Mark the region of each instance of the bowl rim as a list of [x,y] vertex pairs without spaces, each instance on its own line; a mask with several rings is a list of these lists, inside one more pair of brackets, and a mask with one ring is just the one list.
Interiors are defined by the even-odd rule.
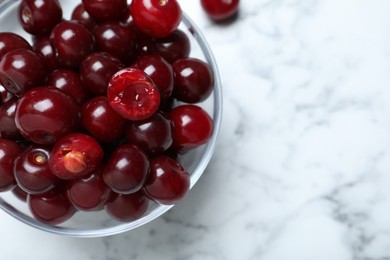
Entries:
[[[213,101],[214,105],[212,119],[213,117],[214,127],[212,135],[205,146],[204,151],[200,159],[195,166],[191,176],[190,189],[195,185],[205,170],[212,156],[215,149],[222,119],[222,86],[219,72],[217,64],[211,49],[205,37],[199,28],[183,10],[182,21],[199,45],[207,62],[212,68],[214,80]],[[170,210],[175,205],[160,205],[141,218],[131,222],[119,223],[114,226],[108,227],[104,227],[97,229],[87,229],[71,228],[59,226],[54,226],[43,223],[23,213],[21,213],[14,207],[7,202],[0,196],[0,209],[17,219],[23,223],[40,230],[59,235],[74,237],[100,237],[109,236],[122,233],[134,229],[152,221]],[[0,13],[2,13],[13,5],[20,1],[18,0],[0,0]]]

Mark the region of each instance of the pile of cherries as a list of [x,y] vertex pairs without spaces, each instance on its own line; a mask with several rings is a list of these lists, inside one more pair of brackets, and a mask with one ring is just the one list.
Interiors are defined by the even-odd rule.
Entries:
[[213,123],[206,111],[196,104],[207,99],[213,91],[213,75],[210,66],[200,59],[189,57],[191,47],[187,34],[178,28],[183,14],[176,0],[133,0],[128,5],[126,0],[84,0],[74,7],[70,20],[65,20],[59,0],[22,0],[18,12],[19,20],[23,29],[31,35],[31,44],[24,38],[12,32],[0,32],[0,191],[10,191],[26,202],[33,216],[42,222],[55,225],[66,221],[77,211],[95,211],[104,210],[115,219],[121,221],[130,221],[140,218],[146,211],[151,200],[161,204],[174,204],[185,196],[189,189],[190,181],[189,174],[179,161],[181,154],[205,144],[213,133]]

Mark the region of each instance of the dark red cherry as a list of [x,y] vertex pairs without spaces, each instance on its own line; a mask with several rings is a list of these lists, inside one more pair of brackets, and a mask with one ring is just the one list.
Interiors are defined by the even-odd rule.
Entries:
[[183,198],[187,193],[189,189],[190,185],[190,177],[187,171],[177,162],[171,158],[166,156],[159,156],[151,159],[151,167],[150,172],[144,186],[144,190],[147,196],[157,202],[161,204],[165,204],[167,205],[174,204]]
[[74,71],[66,69],[58,69],[51,72],[48,78],[48,84],[53,87],[61,90],[66,93],[72,97],[80,104],[84,103],[88,97],[88,92],[84,87],[81,81],[80,77],[78,73]]
[[73,69],[77,69],[82,61],[89,55],[94,51],[94,38],[91,32],[82,24],[78,22],[74,21],[63,21],[55,26],[51,32],[50,36],[50,40],[57,57],[59,64],[62,66]]
[[132,0],[130,6],[132,15],[136,26],[142,31],[150,36],[158,38],[165,37],[171,34],[175,30],[176,30],[180,23],[182,18],[182,12],[179,3],[175,0]]
[[239,6],[239,0],[201,0],[201,3],[202,7],[207,14],[210,18],[216,21],[221,21],[230,18],[236,14]]
[[173,126],[173,147],[177,150],[183,150],[183,151],[195,148],[201,145],[206,143],[212,135],[213,127],[213,122],[207,112],[200,107],[195,105],[183,105],[175,108],[170,111],[169,115],[171,119]]
[[131,120],[140,120],[148,118],[158,110],[160,103],[160,95],[158,89],[150,78],[141,70],[129,67],[121,70],[113,75],[109,82],[107,90],[107,96],[111,107],[124,118]]
[[110,196],[111,191],[109,187],[105,183],[99,171],[97,172],[78,180],[71,181],[69,184],[67,193],[69,199],[75,208],[79,210],[90,211],[95,211],[103,209],[106,203]]
[[92,17],[96,20],[100,21],[105,20],[112,20],[117,19],[124,13],[127,8],[127,1],[125,0],[101,0],[95,1],[97,0],[82,0],[84,7],[91,16]]
[[55,143],[49,162],[50,168],[55,175],[60,178],[66,180],[72,180],[81,178],[95,171],[102,162],[103,154],[104,153],[99,143],[92,137],[88,135],[80,133],[72,133],[63,137]]
[[0,136],[4,138],[16,140],[22,138],[22,137],[19,131],[16,126],[15,121],[15,115],[16,107],[18,100],[18,99],[14,97],[10,100],[9,100],[0,107]]
[[15,187],[16,183],[13,172],[14,166],[14,160],[22,151],[21,147],[15,142],[4,138],[0,138],[0,192],[10,190]]
[[161,112],[158,112],[150,117],[144,120],[129,122],[129,125],[126,131],[126,141],[133,144],[141,148],[145,151],[150,154],[158,154],[163,152],[171,146],[172,142],[172,129],[171,122],[165,114]]
[[28,43],[26,39],[19,35],[11,32],[0,32],[0,60],[2,59],[5,54],[11,51],[19,49],[23,49],[32,50],[32,46]]
[[135,146],[130,144],[123,144],[113,151],[109,159],[103,173],[103,177],[107,185],[111,187],[112,190],[117,193],[127,194],[136,192],[136,191],[140,190],[144,182],[149,171],[149,160],[145,153],[142,150]]
[[126,222],[132,221],[138,219],[144,215],[149,205],[149,201],[142,191],[138,191],[138,192],[130,194],[120,194],[112,193],[111,197],[107,203],[106,208],[107,213],[113,218],[119,221]]
[[90,30],[91,30],[95,27],[97,23],[90,15],[85,9],[82,3],[79,3],[73,10],[71,16],[71,20],[77,21],[83,24]]
[[50,149],[49,147],[39,146],[31,146],[22,152],[15,160],[14,173],[18,186],[28,193],[31,194],[35,194],[44,193],[52,189],[59,180],[51,171],[49,167]]
[[15,186],[12,190],[12,192],[15,196],[16,197],[20,200],[24,202],[27,202],[28,193],[23,190],[18,186]]
[[53,189],[46,193],[33,195],[33,194],[28,195],[27,202],[30,210],[33,216],[38,220],[47,224],[54,225],[60,224],[71,218],[75,214],[76,210],[70,202],[67,197],[65,189],[61,187]]
[[207,99],[210,95],[213,90],[214,83],[212,70],[208,64],[201,60],[196,58],[183,58],[175,61],[172,65],[174,73],[174,97],[179,100],[188,103],[198,103],[203,101]]
[[54,88],[55,87],[37,87],[25,93],[25,94],[19,101],[16,108],[15,121],[17,128],[25,138],[38,144],[53,144],[61,137],[78,129],[80,120],[80,107],[74,99],[62,91]]
[[155,84],[159,90],[162,101],[167,100],[171,96],[173,89],[173,81],[174,79],[172,66],[167,62],[160,56],[154,55],[147,55],[139,58],[133,66],[142,70],[150,77]]
[[107,97],[103,96],[99,96],[101,97],[96,97],[87,101],[82,107],[81,120],[83,127],[93,136],[98,140],[105,143],[113,142],[119,139],[122,135],[125,129],[126,124],[126,120],[114,111],[109,104]]
[[24,49],[19,49],[7,53],[3,58],[0,63],[0,80],[1,84],[5,87],[7,91],[19,97],[23,95],[26,91],[36,86],[38,86],[44,83],[46,77],[44,65],[39,55],[34,52],[30,50]]
[[86,89],[91,93],[96,96],[106,95],[108,83],[111,77],[117,72],[124,67],[121,61],[115,57],[107,53],[101,52],[95,52],[89,56],[81,63],[80,70],[79,74],[82,82]]
[[5,89],[3,85],[2,86],[0,82],[0,105],[3,104],[8,101],[13,97],[13,95]]
[[106,52],[114,56],[123,62],[128,64],[135,55],[136,49],[136,40],[134,32],[132,31],[130,27],[125,25],[118,21],[110,21],[99,24],[95,27],[93,31],[94,36],[96,40],[96,46],[99,51]]
[[33,44],[33,51],[40,55],[41,58],[45,67],[47,73],[49,73],[59,67],[53,48],[51,44],[49,35],[43,35],[45,36],[40,36],[35,38]]
[[19,20],[24,30],[33,35],[41,35],[49,33],[55,25],[62,21],[62,10],[60,4],[57,0],[22,0],[19,7]]
[[155,39],[152,43],[148,45],[148,49],[150,53],[161,56],[170,63],[172,63],[178,59],[188,57],[190,53],[191,48],[190,41],[186,33],[179,29],[176,29],[173,33],[166,37],[158,39]]

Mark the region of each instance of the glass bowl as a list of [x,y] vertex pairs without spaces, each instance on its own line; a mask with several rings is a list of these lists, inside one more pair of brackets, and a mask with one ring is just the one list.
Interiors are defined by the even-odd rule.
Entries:
[[[112,219],[105,211],[93,212],[78,212],[69,220],[61,224],[56,226],[45,224],[34,219],[29,210],[26,203],[21,201],[10,191],[0,193],[0,208],[23,223],[44,231],[61,235],[79,237],[97,237],[113,235],[134,229],[147,223],[155,219],[163,214],[173,207],[173,205],[166,206],[151,202],[147,211],[141,218],[131,222],[120,222]],[[190,189],[194,186],[204,171],[212,156],[215,146],[221,122],[222,108],[222,96],[221,83],[217,66],[211,50],[205,38],[199,29],[187,15],[183,12],[183,18],[179,28],[186,33],[190,40],[191,44],[191,52],[190,56],[199,58],[205,61],[211,66],[214,77],[214,90],[210,97],[205,101],[197,104],[207,111],[214,121],[214,128],[213,133],[208,143],[181,156],[180,160],[191,176]],[[31,42],[31,36],[24,32],[19,24],[17,17],[17,11],[20,0],[0,0],[0,32],[10,31],[21,35]],[[81,0],[60,0],[61,5],[64,13],[64,18],[69,19],[73,9]]]

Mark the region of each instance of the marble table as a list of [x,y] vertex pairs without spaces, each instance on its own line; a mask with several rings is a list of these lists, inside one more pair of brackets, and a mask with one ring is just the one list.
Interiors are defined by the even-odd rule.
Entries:
[[203,176],[185,199],[166,214],[144,226],[123,234],[102,238],[84,239],[58,236],[40,231],[20,223],[0,211],[0,229],[1,259],[47,259],[124,260],[128,259],[193,260],[390,260],[390,29],[390,0],[242,0],[238,20],[228,25],[217,25],[208,20],[197,1],[180,0],[182,7],[203,31],[215,53],[223,82],[224,100],[224,115],[218,144],[212,160]]

